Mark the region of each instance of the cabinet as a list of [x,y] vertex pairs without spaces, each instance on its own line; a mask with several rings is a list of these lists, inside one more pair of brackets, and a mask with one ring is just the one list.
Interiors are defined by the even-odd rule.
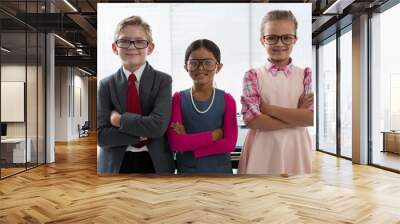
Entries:
[[400,154],[400,132],[398,131],[392,131],[388,132],[382,132],[383,134],[383,152],[390,152]]

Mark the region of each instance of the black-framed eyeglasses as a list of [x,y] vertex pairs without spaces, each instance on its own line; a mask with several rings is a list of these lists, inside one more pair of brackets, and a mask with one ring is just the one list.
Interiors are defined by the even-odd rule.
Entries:
[[214,71],[219,63],[213,59],[189,59],[186,64],[188,70],[190,71],[194,71],[199,68],[200,64],[201,64],[204,70],[209,71]]
[[264,39],[266,43],[270,45],[274,45],[278,43],[278,42],[280,39],[282,43],[287,45],[292,44],[294,43],[297,37],[295,36],[297,35],[290,34],[287,34],[283,35],[267,35],[263,36]]
[[119,39],[120,40],[116,40],[115,43],[118,47],[123,49],[127,49],[133,44],[136,49],[143,49],[148,47],[149,43],[149,41],[145,40],[135,40]]

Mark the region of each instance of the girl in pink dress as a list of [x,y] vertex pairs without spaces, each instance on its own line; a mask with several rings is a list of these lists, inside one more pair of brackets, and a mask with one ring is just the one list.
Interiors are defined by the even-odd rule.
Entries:
[[306,127],[313,125],[313,93],[311,93],[311,72],[309,68],[302,69],[293,64],[290,55],[296,40],[297,22],[292,12],[288,11],[275,10],[268,13],[262,20],[260,42],[265,47],[268,57],[264,66],[246,72],[243,82],[243,94],[241,98],[243,119],[250,129],[245,140],[239,165],[239,174],[265,174],[287,176],[293,174],[304,174],[311,173],[311,140]]

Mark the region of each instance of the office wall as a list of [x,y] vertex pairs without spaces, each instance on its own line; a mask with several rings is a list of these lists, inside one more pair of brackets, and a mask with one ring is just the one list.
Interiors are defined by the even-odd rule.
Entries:
[[78,132],[78,124],[81,126],[86,122],[84,121],[88,121],[88,109],[89,105],[88,100],[88,77],[86,76],[81,76],[84,74],[75,69],[74,73],[73,92],[73,105],[72,112],[73,110],[72,117],[73,117],[72,122],[72,133],[73,138],[78,137],[79,133]]
[[68,137],[68,121],[69,113],[68,109],[69,105],[68,101],[69,99],[69,84],[68,67],[56,67],[55,70],[55,141],[67,141]]
[[7,108],[7,110],[2,110],[1,117],[1,122],[24,122],[25,118],[24,119],[25,86],[25,82],[5,82],[1,81],[1,108]]
[[86,120],[88,122],[88,104],[89,106],[88,97],[88,77],[86,76],[76,68],[68,67],[55,67],[55,136],[55,141],[67,141],[79,138],[78,128],[78,124],[82,126]]
[[97,104],[97,78],[95,77],[92,77],[88,78],[88,97],[89,105],[88,110],[90,126],[90,131],[96,131],[97,129],[97,118],[96,114]]
[[[30,75],[27,76],[27,82],[25,80],[25,73],[27,68],[27,74],[36,74],[36,66],[30,66],[20,65],[14,64],[16,65],[1,65],[2,73],[1,81],[18,81],[27,83],[27,98],[27,107],[30,113],[27,113],[27,119],[28,133],[36,133],[37,124],[36,126],[37,118],[37,114],[36,112],[38,107],[40,108],[44,106],[42,101],[38,101],[37,98],[36,88],[38,80],[34,77]],[[7,137],[25,137],[25,122],[9,122],[7,128]],[[37,67],[40,69],[38,74],[41,74],[41,67]],[[7,108],[2,108],[5,110]],[[39,84],[42,85],[42,83]]]

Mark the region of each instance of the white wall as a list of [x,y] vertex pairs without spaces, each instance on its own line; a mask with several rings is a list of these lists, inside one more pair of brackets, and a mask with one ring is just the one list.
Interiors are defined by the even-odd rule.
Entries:
[[184,54],[187,47],[194,40],[204,38],[214,41],[221,48],[221,60],[224,66],[216,78],[217,87],[225,90],[234,96],[239,111],[241,109],[240,98],[244,73],[252,67],[263,65],[266,60],[266,52],[259,42],[261,18],[270,10],[279,9],[291,10],[297,18],[299,25],[298,32],[299,40],[294,48],[293,55],[294,63],[302,67],[311,66],[312,62],[311,37],[311,4],[307,3],[303,4],[239,3],[226,3],[200,4],[196,3],[144,4],[123,4],[102,3],[98,5],[98,48],[97,67],[99,80],[115,72],[120,66],[119,58],[112,53],[111,46],[114,36],[114,31],[118,22],[131,15],[138,15],[148,22],[152,28],[155,45],[155,51],[147,60],[157,69],[171,74],[173,78],[173,91],[189,88],[192,84],[190,77],[183,68],[184,64]]
[[[1,68],[1,80],[4,81],[11,81],[26,82],[25,76],[26,74],[26,69],[30,70],[29,67],[27,68],[23,65],[14,64],[10,64],[8,65],[2,65]],[[25,137],[26,130],[25,132],[26,125],[26,122],[7,122],[7,137],[18,137],[16,138]],[[1,110],[8,110],[8,108],[1,108]]]
[[[37,66],[16,64],[3,64],[1,67],[1,81],[18,82],[25,82],[25,89],[19,90],[21,95],[26,91],[26,105],[24,100],[23,105],[17,109],[10,107],[1,107],[2,113],[15,113],[17,112],[12,110],[21,110],[19,111],[24,117],[25,111],[27,117],[21,122],[7,122],[7,138],[24,138],[25,134],[30,141],[30,144],[32,160],[34,163],[38,157],[40,163],[44,163],[44,133],[45,135],[44,127],[45,123],[44,118],[44,90],[43,88],[44,84],[43,79],[44,75],[41,66]],[[9,97],[6,95],[2,95],[2,98]],[[4,93],[4,89],[2,89],[2,93]],[[37,153],[39,154],[37,158]]]
[[[83,125],[88,119],[88,78],[83,76],[81,72],[75,68],[69,67],[56,67],[55,87],[55,114],[56,126],[55,141],[67,141],[79,138],[78,137],[78,124]],[[81,114],[78,106],[81,106],[82,112]]]
[[68,67],[56,67],[55,70],[55,127],[55,141],[67,141],[68,138],[67,131],[68,103],[68,87],[69,83],[68,78]]
[[88,105],[89,107],[88,100],[88,78],[87,76],[83,77],[83,72],[82,74],[79,70],[75,69],[74,72],[74,83],[73,81],[74,88],[74,92],[71,94],[75,94],[70,98],[74,99],[73,106],[74,104],[74,108],[72,108],[72,123],[71,128],[72,126],[71,134],[73,138],[77,138],[79,134],[77,129],[78,123],[81,127],[83,125],[85,121],[88,121]]
[[[10,64],[6,65],[1,65],[1,80],[3,81],[18,82],[22,82],[26,83],[26,72],[28,72],[29,77],[32,73],[36,74],[36,67],[27,65],[29,66],[14,64]],[[33,85],[35,88],[27,88],[27,104],[31,107],[27,110],[27,114],[28,126],[28,135],[34,131],[36,136],[36,119],[37,121],[36,109],[37,105],[36,100],[36,80],[29,80],[30,87]],[[7,122],[7,133],[8,137],[25,137],[25,128],[27,121],[23,122]],[[2,111],[6,110],[10,110],[10,108],[1,108]],[[24,114],[25,107],[23,107],[22,109]]]

